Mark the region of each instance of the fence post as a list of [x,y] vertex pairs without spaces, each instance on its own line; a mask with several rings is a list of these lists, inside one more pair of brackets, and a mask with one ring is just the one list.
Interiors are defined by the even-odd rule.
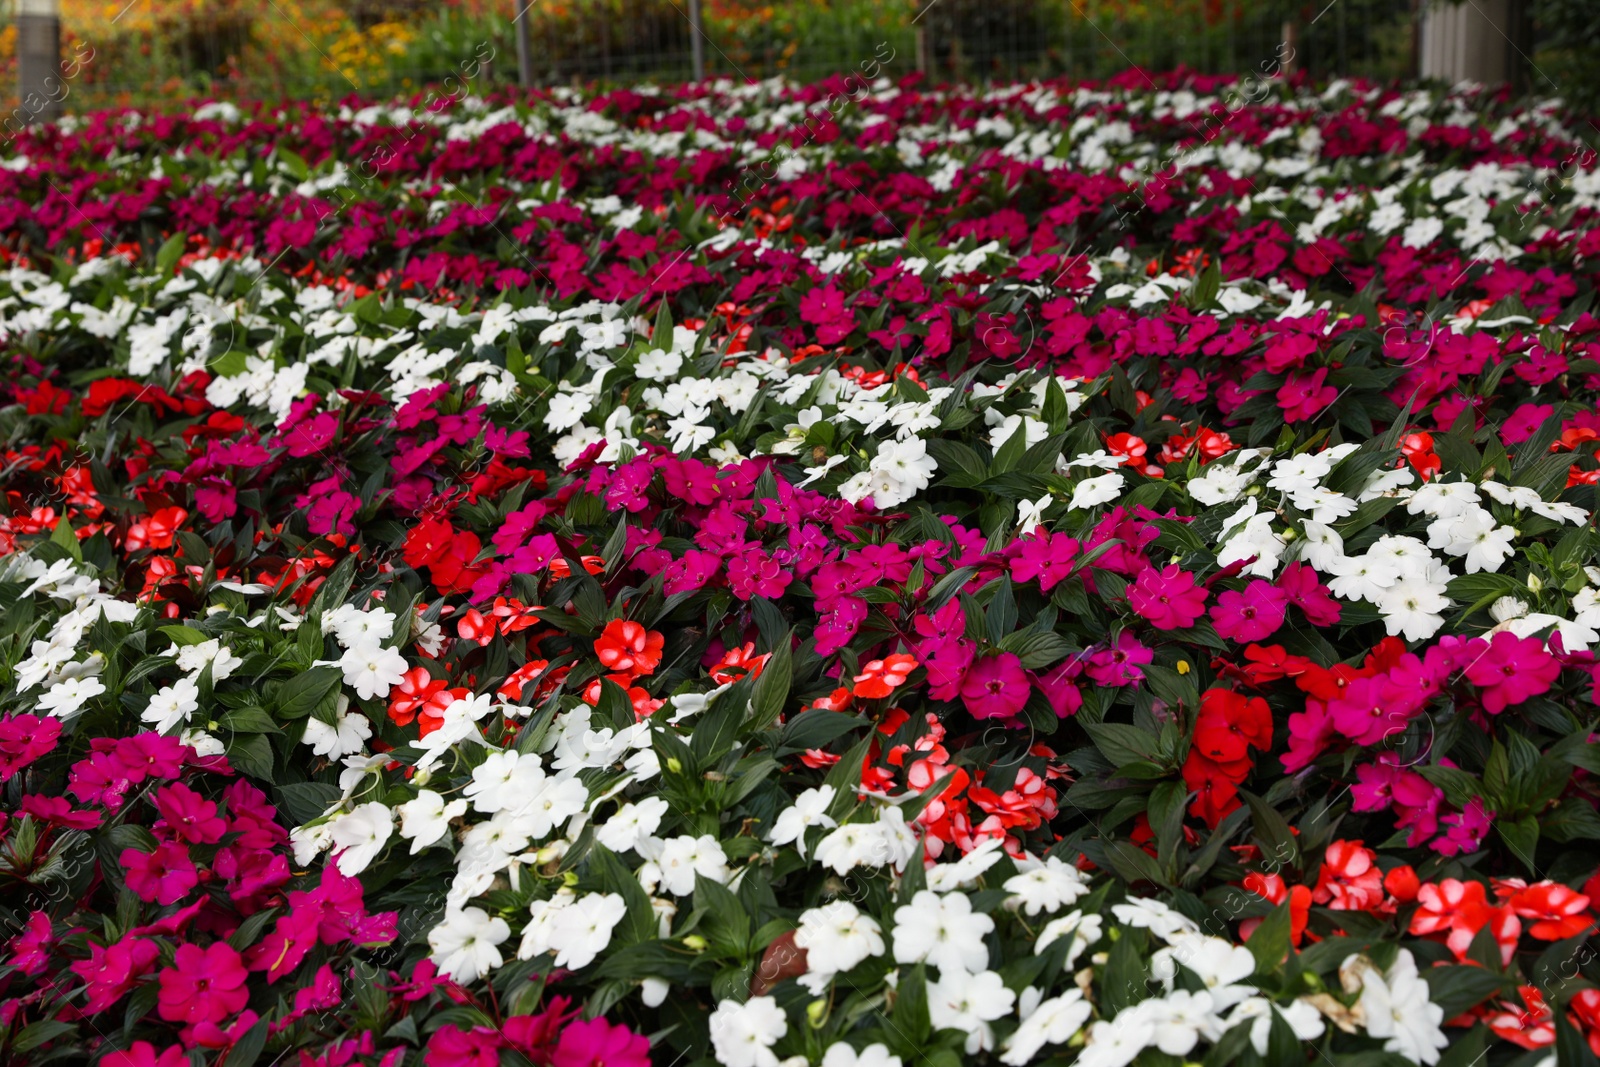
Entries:
[[1292,77],[1299,67],[1298,60],[1299,40],[1298,23],[1292,19],[1286,19],[1282,25],[1282,46],[1284,54],[1280,67],[1283,77],[1287,78]]
[[705,38],[700,0],[689,0],[689,19],[691,26],[691,48],[693,80],[697,82],[704,80],[705,74],[704,42]]
[[52,121],[61,115],[64,90],[60,75],[60,35],[59,0],[16,0],[15,11],[19,112],[23,122]]
[[531,37],[531,32],[527,16],[533,1],[514,0],[520,7],[514,19],[518,58],[518,74],[520,87],[524,89],[532,88],[534,79]]

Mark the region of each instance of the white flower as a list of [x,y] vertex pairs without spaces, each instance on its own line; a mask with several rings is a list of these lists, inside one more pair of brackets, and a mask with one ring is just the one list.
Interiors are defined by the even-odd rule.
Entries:
[[844,1042],[836,1042],[827,1048],[820,1067],[903,1067],[901,1058],[889,1052],[888,1047],[882,1043],[876,1042],[869,1044],[858,1053],[852,1046]]
[[556,950],[555,966],[576,970],[588,966],[610,943],[613,930],[627,914],[627,906],[619,894],[591,894],[581,897],[563,914],[560,922],[555,925],[551,938],[551,947]]
[[1053,943],[1062,938],[1071,938],[1068,953],[1064,965],[1070,969],[1082,953],[1100,940],[1104,918],[1098,914],[1086,916],[1080,911],[1075,911],[1050,921],[1041,930],[1035,945],[1035,954],[1041,954]]
[[1091,508],[1114,500],[1122,495],[1124,483],[1123,475],[1118,471],[1113,471],[1107,474],[1080,481],[1074,489],[1069,505],[1069,511]]
[[667,802],[660,797],[650,797],[624,806],[596,830],[596,841],[615,852],[625,852],[636,848],[640,841],[653,835],[660,826],[662,819],[669,809]]
[[1178,934],[1197,934],[1201,932],[1199,926],[1192,920],[1159,901],[1147,898],[1130,897],[1126,903],[1113,905],[1111,910],[1117,921],[1129,926],[1148,929],[1164,940],[1169,940]]
[[222,741],[214,736],[203,731],[195,729],[190,729],[182,732],[180,736],[180,743],[194,749],[197,756],[204,757],[222,755],[227,751]]
[[1416,642],[1433,636],[1444,624],[1442,612],[1451,604],[1443,586],[1432,582],[1420,575],[1404,577],[1374,598],[1374,604],[1383,615],[1386,628],[1390,635],[1404,635],[1407,641]]
[[1185,989],[1168,993],[1164,998],[1141,1002],[1136,1008],[1148,1008],[1152,1025],[1152,1044],[1169,1055],[1183,1057],[1192,1051],[1202,1037],[1211,1042],[1221,1036],[1210,993],[1205,992],[1193,993]]
[[1016,994],[1006,986],[998,973],[987,969],[972,975],[944,972],[940,979],[927,984],[928,1008],[940,1029],[950,1028],[965,1031],[968,1035],[965,1047],[969,1055],[994,1047],[993,1032],[987,1024],[1010,1013],[1016,1001]]
[[330,823],[325,822],[312,826],[297,827],[290,832],[290,840],[296,865],[303,867],[309,866],[316,856],[327,849],[332,842],[331,827]]
[[787,1018],[772,996],[752,997],[743,1004],[728,1000],[721,1001],[710,1019],[710,1034],[716,1061],[726,1067],[777,1067],[779,1061],[770,1047],[787,1033]]
[[686,896],[694,892],[696,873],[712,880],[725,883],[729,877],[726,854],[715,837],[709,834],[696,837],[684,835],[665,840],[656,861],[661,871],[661,881],[666,890],[676,896]]
[[314,716],[306,720],[302,742],[311,746],[314,753],[335,760],[363,750],[365,740],[372,736],[371,724],[363,714],[340,711],[337,716],[337,726],[331,726]]
[[964,894],[956,893],[943,896],[925,889],[916,893],[911,903],[895,909],[893,941],[895,962],[907,964],[925,962],[940,969],[942,974],[975,973],[987,969],[989,952],[984,939],[994,928],[994,922],[988,915],[973,912],[970,899]]
[[392,636],[396,617],[393,612],[381,607],[363,611],[350,604],[343,604],[322,616],[323,633],[332,632],[340,646],[346,649],[360,645],[381,643]]
[[1006,901],[1007,907],[1020,907],[1030,916],[1037,916],[1041,911],[1052,912],[1069,905],[1088,892],[1089,888],[1076,868],[1051,855],[1042,865],[1014,876],[1004,883],[1004,890],[1014,895]]
[[594,398],[584,393],[560,392],[550,399],[544,423],[546,428],[553,432],[561,432],[569,429],[578,424],[594,405]]
[[331,826],[331,846],[335,850],[339,872],[352,878],[367,868],[388,840],[392,832],[392,813],[387,806],[379,802],[370,802],[358,806],[352,811],[333,820]]
[[471,801],[475,810],[484,814],[492,814],[527,801],[543,781],[545,775],[537,757],[525,757],[515,749],[491,752],[473,771],[470,781],[463,790],[463,796]]
[[198,685],[187,677],[159,690],[152,696],[140,719],[157,732],[165,734],[179,724],[188,722],[192,714],[198,710]]
[[465,813],[468,801],[459,798],[447,803],[442,795],[427,789],[421,789],[415,799],[400,805],[397,810],[401,818],[400,837],[412,840],[410,854],[414,855],[443,838],[448,831],[450,820]]
[[96,678],[70,678],[52,685],[37,701],[38,710],[47,711],[55,718],[66,719],[78,713],[87,701],[106,692],[106,687]]
[[1304,1042],[1314,1040],[1323,1034],[1325,1026],[1317,1009],[1304,1000],[1297,1000],[1286,1006],[1275,1004],[1263,997],[1253,996],[1238,1004],[1225,1023],[1228,1030],[1243,1022],[1250,1021],[1250,1040],[1258,1055],[1266,1056],[1274,1011],[1286,1021],[1297,1038]]
[[807,952],[808,972],[798,978],[813,994],[822,995],[834,974],[847,972],[869,957],[882,955],[886,950],[881,928],[871,916],[862,913],[849,901],[837,900],[822,907],[809,909],[802,913],[793,943]]
[[208,663],[211,665],[213,682],[219,682],[231,676],[232,672],[244,661],[236,656],[216,638],[198,643],[174,648],[167,653],[175,655],[177,666],[194,677],[198,677]]
[[781,846],[794,842],[802,858],[806,855],[805,832],[809,827],[818,826],[831,829],[837,826],[836,821],[826,814],[835,797],[836,791],[831,784],[805,790],[797,796],[793,805],[783,810],[775,821],[768,839],[774,845]]
[[1098,1021],[1090,1028],[1084,1048],[1075,1062],[1075,1067],[1123,1067],[1133,1061],[1149,1042],[1153,1034],[1147,1015],[1138,1011],[1136,1006],[1122,1010],[1112,1021]]
[[1384,1049],[1416,1062],[1429,1065],[1437,1063],[1442,1049],[1448,1046],[1449,1040],[1440,1028],[1444,1018],[1444,1009],[1430,1001],[1428,985],[1422,980],[1410,950],[1402,949],[1387,974],[1381,974],[1366,956],[1350,956],[1340,968],[1340,975],[1347,992],[1360,992],[1358,1004],[1370,1037],[1386,1039]]
[[345,684],[352,686],[361,699],[373,699],[387,696],[391,688],[401,681],[407,669],[406,659],[396,651],[373,642],[349,648],[339,661]]
[[939,894],[971,887],[991,867],[1003,857],[1003,838],[989,837],[983,839],[969,852],[953,862],[937,864],[926,870],[926,884],[928,889]]
[[638,378],[650,381],[664,381],[677,375],[682,365],[682,356],[676,352],[669,352],[658,349],[651,349],[640,354],[635,367],[635,373]]
[[1034,531],[1040,524],[1044,513],[1054,501],[1054,497],[1050,493],[1033,501],[1024,501],[1019,505],[1018,514],[1018,528],[1017,532],[1019,536],[1026,536]]
[[503,958],[498,948],[510,935],[509,925],[502,919],[489,916],[482,908],[473,907],[447,912],[443,921],[431,930],[428,938],[432,956],[440,972],[460,982],[469,983],[501,965]]
[[1248,981],[1256,969],[1255,959],[1249,949],[1220,938],[1201,935],[1177,934],[1171,940],[1170,947],[1159,950],[1151,957],[1150,972],[1171,989],[1177,974],[1177,965],[1181,965],[1199,977],[1211,995],[1213,1004],[1217,1011],[1225,1010],[1250,995],[1253,989],[1236,984]]
[[892,478],[902,493],[901,500],[909,499],[928,487],[937,468],[935,460],[927,454],[927,445],[922,439],[914,437],[907,440],[882,442],[869,467],[873,473],[887,475]]
[[1059,996],[1042,1001],[1030,1012],[1026,1013],[1020,1026],[1003,1044],[1005,1051],[1000,1057],[1001,1062],[1016,1067],[1022,1067],[1033,1059],[1046,1044],[1063,1044],[1077,1034],[1092,1015],[1092,1006],[1085,1000],[1081,990],[1074,988]]

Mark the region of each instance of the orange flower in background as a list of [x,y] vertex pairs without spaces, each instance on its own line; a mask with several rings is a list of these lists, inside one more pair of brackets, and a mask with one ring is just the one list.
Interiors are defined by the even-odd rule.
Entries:
[[177,531],[189,516],[187,510],[177,507],[161,508],[146,518],[133,522],[128,531],[125,546],[130,552],[146,548],[166,549],[172,547]]
[[1442,462],[1434,451],[1434,443],[1432,435],[1426,431],[1407,435],[1402,439],[1401,447],[1405,462],[1409,462],[1423,480],[1427,481],[1442,470]]
[[909,654],[893,654],[886,659],[872,660],[865,665],[862,673],[854,676],[853,694],[857,697],[869,699],[889,697],[894,689],[903,684],[909,675],[918,665],[918,661]]
[[644,626],[634,621],[618,619],[607,624],[600,638],[595,640],[594,649],[602,665],[610,672],[626,675],[631,678],[651,674],[659,664],[665,637],[659,632],[646,630]]
[[547,660],[535,659],[524,664],[509,675],[496,691],[496,695],[508,702],[520,702],[525,698],[527,684],[540,678],[549,665]]
[[726,684],[738,681],[748,675],[753,678],[759,677],[771,653],[755,656],[753,642],[746,642],[741,647],[727,651],[718,663],[711,668],[711,677],[720,684]]

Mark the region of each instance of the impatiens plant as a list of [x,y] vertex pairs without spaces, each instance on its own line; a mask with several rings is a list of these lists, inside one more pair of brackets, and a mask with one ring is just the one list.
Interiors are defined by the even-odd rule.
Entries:
[[[353,101],[328,112],[207,105],[186,116],[104,113],[17,135],[0,170],[0,390],[0,882],[0,1046],[9,1062],[427,1067],[1157,1065],[1600,1063],[1600,748],[1600,321],[1592,314],[1600,222],[1592,133],[1552,101],[1517,104],[1489,92],[1279,84],[1243,111],[1224,107],[1224,80],[1129,78],[961,89],[882,79],[835,112],[826,86],[708,84],[460,100],[426,112]],[[781,143],[793,148],[752,193],[749,168]]]

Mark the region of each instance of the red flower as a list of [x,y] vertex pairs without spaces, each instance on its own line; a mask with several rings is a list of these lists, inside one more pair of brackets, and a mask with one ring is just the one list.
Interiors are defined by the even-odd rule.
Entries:
[[1319,870],[1318,881],[1312,895],[1315,901],[1334,910],[1373,911],[1381,907],[1385,900],[1382,872],[1375,866],[1376,852],[1363,847],[1361,841],[1340,840],[1331,844],[1325,852],[1323,864]]
[[1594,927],[1595,923],[1588,910],[1591,899],[1562,884],[1547,880],[1513,892],[1506,901],[1516,915],[1524,919],[1536,920],[1528,929],[1528,933],[1537,940],[1558,941],[1575,936]]
[[865,665],[862,673],[855,676],[852,692],[857,697],[868,699],[889,697],[894,689],[903,684],[909,675],[918,665],[918,661],[910,655],[901,653],[891,655],[887,659],[873,660]]
[[426,667],[418,666],[407,671],[400,682],[390,689],[388,715],[396,725],[405,726],[411,723],[418,712],[437,694],[445,688],[447,683],[443,680],[432,680]]
[[159,510],[142,520],[134,522],[129,528],[124,546],[129,552],[146,548],[167,549],[172,547],[177,531],[190,515],[184,508],[168,507]]
[[1418,909],[1412,918],[1409,932],[1443,941],[1459,959],[1464,959],[1473,940],[1481,929],[1489,925],[1500,946],[1504,961],[1508,966],[1515,951],[1521,927],[1520,922],[1510,907],[1495,907],[1489,903],[1483,884],[1447,878],[1436,884],[1423,885],[1418,894]]
[[665,637],[659,632],[646,630],[645,626],[630,620],[616,619],[607,624],[600,638],[594,641],[594,650],[601,663],[608,671],[635,677],[651,674],[659,664]]
[[739,648],[728,650],[710,670],[711,677],[720,684],[726,684],[738,681],[747,675],[753,678],[759,677],[771,653],[755,656],[753,642],[746,642]]

